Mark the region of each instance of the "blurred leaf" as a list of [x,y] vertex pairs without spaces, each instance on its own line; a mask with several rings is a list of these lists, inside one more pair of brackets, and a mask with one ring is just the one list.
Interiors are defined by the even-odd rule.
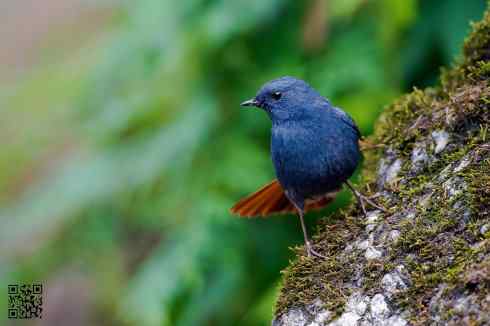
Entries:
[[199,145],[201,137],[212,127],[213,117],[213,106],[212,102],[204,103],[201,98],[197,107],[195,102],[192,109],[177,123],[154,134],[132,142],[118,149],[101,154],[89,155],[78,155],[65,161],[61,167],[27,192],[17,205],[1,212],[0,217],[4,222],[5,227],[0,232],[0,250],[3,256],[8,254],[8,248],[15,248],[22,244],[28,244],[42,234],[52,230],[66,218],[89,203],[107,200],[113,194],[148,182],[164,169],[190,158]]
[[423,87],[433,84],[439,71],[440,67],[449,65],[459,52],[466,34],[469,29],[469,21],[481,18],[485,5],[485,0],[474,0],[468,1],[448,0],[446,1],[420,1],[419,6],[420,16],[417,21],[411,29],[404,49],[402,52],[402,65],[404,73],[405,89],[410,89],[414,86]]
[[328,9],[329,13],[332,18],[351,18],[354,14],[357,9],[365,2],[362,0],[328,0]]

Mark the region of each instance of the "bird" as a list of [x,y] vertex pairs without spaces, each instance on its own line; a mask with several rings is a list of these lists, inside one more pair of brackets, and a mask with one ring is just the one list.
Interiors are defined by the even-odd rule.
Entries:
[[386,210],[355,189],[349,179],[361,161],[361,152],[359,146],[361,133],[354,121],[346,112],[332,105],[328,99],[322,96],[305,81],[289,76],[284,76],[265,83],[253,98],[240,104],[243,107],[256,107],[266,112],[272,122],[270,150],[276,178],[252,194],[240,200],[230,209],[231,213],[243,217],[254,217],[288,213],[297,213],[302,228],[307,256],[323,258],[326,257],[315,250],[308,235],[304,219],[305,213],[325,207],[332,202],[344,184],[352,191],[366,216],[365,202],[381,210]]

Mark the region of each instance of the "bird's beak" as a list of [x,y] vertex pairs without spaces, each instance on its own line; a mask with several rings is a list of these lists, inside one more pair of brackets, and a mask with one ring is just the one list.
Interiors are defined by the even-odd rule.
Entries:
[[260,107],[260,103],[254,98],[249,100],[248,100],[241,103],[240,106],[246,107],[251,106]]

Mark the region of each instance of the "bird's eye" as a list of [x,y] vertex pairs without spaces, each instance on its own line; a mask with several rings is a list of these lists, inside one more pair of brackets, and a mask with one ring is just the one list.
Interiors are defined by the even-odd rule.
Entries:
[[273,92],[271,95],[274,100],[278,100],[280,99],[282,95],[281,92]]

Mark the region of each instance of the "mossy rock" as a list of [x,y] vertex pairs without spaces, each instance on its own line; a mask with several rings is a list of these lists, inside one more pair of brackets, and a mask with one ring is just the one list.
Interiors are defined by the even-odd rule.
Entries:
[[404,96],[387,108],[377,124],[371,142],[383,146],[365,153],[366,160],[363,178],[363,190],[391,210],[389,214],[372,210],[365,219],[356,205],[321,221],[315,238],[315,248],[328,258],[324,259],[304,257],[304,248],[298,248],[299,258],[284,271],[283,285],[276,306],[274,325],[490,325],[490,84],[490,12],[487,11],[482,21],[473,25],[473,31],[465,42],[461,61],[451,69],[442,73],[440,85],[423,90],[416,90]]

